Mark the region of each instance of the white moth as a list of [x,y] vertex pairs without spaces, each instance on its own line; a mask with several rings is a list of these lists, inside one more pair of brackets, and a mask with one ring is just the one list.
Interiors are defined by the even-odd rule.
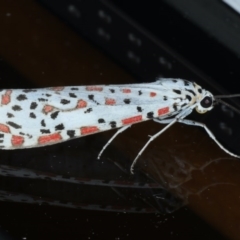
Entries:
[[[211,110],[216,102],[222,102],[219,98],[224,96],[213,96],[210,92],[203,89],[194,82],[178,79],[165,79],[161,78],[155,82],[142,84],[110,85],[86,86],[58,87],[35,89],[13,89],[1,90],[0,125],[0,149],[14,149],[38,147],[57,143],[71,139],[97,133],[116,128],[120,128],[107,143],[100,152],[98,158],[117,135],[127,129],[133,124],[149,120],[164,124],[167,124],[163,129],[151,137],[138,154],[131,166],[131,173],[139,157],[150,143],[175,123],[180,122],[185,124],[203,127],[211,138],[228,154],[235,157],[240,158],[240,156],[230,152],[219,143],[211,131],[202,123],[185,119],[195,108],[198,113],[204,113]],[[235,97],[240,95],[233,95],[230,97]]]

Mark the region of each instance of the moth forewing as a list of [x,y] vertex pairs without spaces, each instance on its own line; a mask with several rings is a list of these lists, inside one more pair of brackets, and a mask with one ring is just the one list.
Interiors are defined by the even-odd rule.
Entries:
[[5,149],[31,148],[54,144],[75,138],[97,133],[112,129],[120,128],[103,148],[99,155],[99,158],[105,148],[111,143],[117,135],[125,130],[131,125],[152,119],[157,122],[164,124],[168,124],[164,129],[152,136],[136,157],[131,168],[133,173],[133,167],[139,157],[152,140],[159,136],[168,128],[176,122],[181,122],[190,125],[200,126],[204,128],[212,139],[226,152],[235,157],[239,157],[226,149],[219,143],[211,132],[204,124],[185,119],[195,108],[200,114],[212,110],[214,101],[219,98],[217,95],[215,99],[211,93],[203,89],[196,83],[180,79],[167,79],[161,78],[152,83],[136,84],[112,85],[82,86],[58,87],[35,89],[7,89],[1,91],[0,124],[0,148]]

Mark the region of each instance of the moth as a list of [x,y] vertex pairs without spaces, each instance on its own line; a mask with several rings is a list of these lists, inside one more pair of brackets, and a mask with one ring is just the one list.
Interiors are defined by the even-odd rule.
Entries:
[[110,85],[84,86],[55,87],[36,89],[11,89],[1,90],[0,123],[0,149],[18,149],[39,147],[58,143],[75,138],[97,133],[112,129],[119,128],[118,130],[102,149],[97,158],[99,158],[108,145],[112,142],[117,135],[124,131],[134,124],[150,120],[166,125],[163,129],[152,136],[140,151],[131,166],[131,173],[133,173],[134,167],[139,157],[150,143],[152,141],[177,122],[195,126],[203,127],[211,138],[215,141],[218,146],[231,156],[240,158],[240,156],[233,153],[226,149],[215,137],[205,124],[191,120],[185,119],[194,109],[199,113],[204,113],[211,110],[217,102],[223,102],[220,98],[227,97],[239,97],[240,94],[225,96],[213,96],[210,92],[193,82],[181,79],[161,78],[154,82],[138,84]]

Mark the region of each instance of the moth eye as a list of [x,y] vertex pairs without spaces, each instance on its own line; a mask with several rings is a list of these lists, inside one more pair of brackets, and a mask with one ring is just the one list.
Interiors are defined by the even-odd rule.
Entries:
[[200,105],[204,108],[208,108],[212,106],[213,101],[211,97],[207,96],[205,97],[201,100]]

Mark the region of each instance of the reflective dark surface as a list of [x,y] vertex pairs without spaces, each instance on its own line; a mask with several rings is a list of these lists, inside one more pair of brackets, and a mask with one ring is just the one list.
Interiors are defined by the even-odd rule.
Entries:
[[[130,175],[129,168],[136,155],[149,137],[163,127],[150,121],[142,124],[137,124],[117,138],[103,154],[101,160],[97,160],[97,154],[115,131],[97,134],[48,147],[10,151],[1,151],[0,162],[0,203],[1,214],[0,223],[3,234],[11,239],[135,239],[143,238],[162,239],[213,239],[236,238],[240,216],[239,207],[239,176],[240,164],[238,160],[229,157],[211,141],[205,132],[197,128],[177,124],[152,143],[139,160],[134,175]],[[0,48],[1,62],[0,66],[1,88],[17,88],[96,84],[133,83],[137,81],[96,48],[81,37],[66,24],[41,5],[34,1],[25,0],[20,2],[8,1],[1,3],[1,28]],[[220,106],[207,116],[193,115],[200,121],[208,120],[215,125],[215,113],[222,110]],[[229,116],[236,117],[231,111],[225,109]],[[182,77],[180,70],[172,73]]]

